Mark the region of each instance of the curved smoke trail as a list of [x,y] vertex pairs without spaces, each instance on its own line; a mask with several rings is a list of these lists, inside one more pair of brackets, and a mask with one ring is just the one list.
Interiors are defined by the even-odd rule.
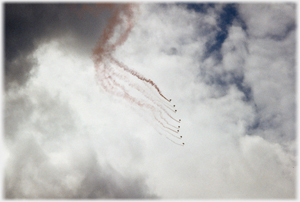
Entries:
[[[134,83],[129,78],[131,76],[138,79],[138,81],[148,84],[154,88],[161,97],[168,102],[172,102],[164,96],[157,85],[150,79],[146,78],[138,72],[131,69],[124,64],[112,56],[116,48],[124,44],[133,28],[135,20],[134,15],[137,8],[137,4],[114,4],[116,5],[107,4],[106,7],[110,9],[112,13],[107,25],[97,43],[93,51],[92,57],[95,65],[96,74],[96,78],[99,85],[102,86],[105,91],[115,96],[121,97],[129,102],[142,108],[150,110],[152,113],[153,117],[166,133],[181,140],[182,135],[179,137],[175,135],[179,132],[179,129],[168,121],[164,116],[169,117],[173,121],[180,123],[180,120],[175,119],[166,109],[173,111],[174,113],[178,110],[174,110],[160,100],[153,98],[152,91]],[[138,99],[129,93],[128,87],[137,91],[147,99]],[[116,27],[120,28],[121,32],[119,33],[114,32]],[[165,135],[170,140],[176,144],[183,146],[184,144],[179,144]],[[90,8],[88,7],[84,9],[90,10]],[[169,127],[172,127],[178,129],[176,130]],[[163,122],[170,126],[166,126]]]

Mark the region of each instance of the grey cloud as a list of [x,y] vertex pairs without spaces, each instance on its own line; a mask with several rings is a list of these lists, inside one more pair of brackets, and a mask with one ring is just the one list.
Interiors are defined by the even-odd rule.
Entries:
[[23,96],[12,95],[8,96],[5,96],[4,118],[4,122],[5,128],[4,126],[5,139],[8,140],[14,140],[16,135],[17,135],[19,128],[26,120],[32,114],[34,105],[33,107],[32,103],[29,100],[28,96]]
[[91,54],[91,50],[100,35],[101,31],[105,24],[104,21],[109,15],[109,10],[101,10],[98,16],[91,14],[79,14],[80,9],[76,11],[75,7],[70,4],[44,4],[4,3],[5,33],[5,88],[8,89],[14,87],[23,86],[28,80],[36,67],[36,64],[32,55],[33,51],[42,43],[51,39],[59,37],[63,37],[66,42],[64,45],[73,46],[74,41],[67,43],[67,41],[74,38],[76,41],[77,46],[71,47],[81,54]]
[[4,113],[5,117],[5,129],[6,139],[14,141],[22,137],[24,130],[35,130],[46,138],[56,136],[58,132],[61,136],[66,133],[74,132],[75,127],[75,123],[74,119],[75,115],[67,105],[66,103],[60,102],[59,96],[53,98],[49,95],[45,89],[40,89],[32,94],[27,91],[13,91],[15,92],[10,91],[6,96]]
[[11,59],[13,60],[6,59],[5,62],[5,89],[12,88],[17,88],[21,86],[25,85],[28,80],[34,73],[34,71],[37,66],[36,60],[30,55],[25,53],[26,54],[23,54],[18,57]]
[[[241,21],[235,21],[232,26],[228,29],[228,36],[222,45],[221,51],[222,59],[219,63],[214,54],[205,59],[200,67],[200,80],[210,87],[213,93],[212,97],[221,97],[226,95],[230,86],[234,85],[245,95],[243,100],[249,103],[256,111],[256,117],[254,122],[249,123],[248,128],[248,133],[252,135],[258,135],[267,139],[268,141],[285,143],[295,139],[295,134],[295,44],[296,40],[295,35],[295,12],[293,4],[239,4],[237,7]],[[246,29],[242,28],[246,25]]]
[[[158,46],[162,46],[165,54],[172,47],[178,47],[178,55],[168,55],[172,67],[161,65],[155,71],[159,71],[165,68],[166,78],[163,83],[170,80],[169,92],[174,100],[180,103],[184,126],[181,131],[185,136],[187,141],[186,146],[191,153],[185,156],[181,150],[178,154],[184,156],[184,166],[173,163],[167,166],[165,174],[169,174],[169,170],[180,167],[180,171],[175,173],[182,177],[178,185],[172,176],[169,181],[174,180],[174,187],[183,189],[178,191],[164,186],[165,175],[161,174],[160,193],[166,197],[187,197],[212,198],[216,197],[239,198],[295,198],[295,170],[291,167],[296,166],[293,148],[288,146],[295,144],[295,90],[295,79],[292,73],[295,69],[295,37],[293,30],[285,37],[285,31],[276,31],[276,26],[268,27],[267,24],[274,22],[269,20],[265,27],[260,24],[257,18],[258,27],[254,25],[249,26],[248,18],[244,18],[228,27],[228,35],[220,49],[221,59],[217,58],[215,51],[205,57],[205,42],[215,39],[214,23],[209,24],[212,32],[210,36],[195,29],[189,32],[185,33],[189,26],[180,29],[181,21],[176,19],[186,11],[178,15],[172,15],[171,9],[166,11],[161,8],[152,10],[142,22],[148,26],[141,29],[153,30],[152,21],[153,12],[157,12],[161,16],[155,25],[159,28],[169,26],[169,38],[166,33],[166,45],[144,36],[137,37],[137,41],[142,38],[150,41],[154,44],[147,44],[142,51],[153,52],[150,56],[158,61],[162,55],[160,51],[152,51]],[[255,6],[242,8],[243,4],[237,7],[240,16],[243,8],[250,13],[249,19],[256,15],[272,15],[272,4],[268,6],[266,13],[262,12],[258,14]],[[187,16],[186,24],[191,23],[193,28],[197,27],[197,22],[202,25],[206,15],[196,13],[198,21],[191,20],[195,16]],[[274,40],[268,33],[282,34],[282,40]],[[268,34],[256,34],[256,28]],[[295,13],[290,13],[291,19],[295,21]],[[284,16],[286,11],[279,9],[280,13]],[[145,45],[137,42],[137,48]],[[177,155],[165,154],[177,159]],[[174,18],[179,23],[171,23]],[[152,62],[149,68],[156,64]],[[162,166],[158,163],[158,170]],[[172,61],[175,56],[178,60]],[[193,176],[186,180],[188,175]],[[222,163],[228,165],[227,169]],[[179,40],[185,37],[187,40]],[[210,105],[211,109],[206,111]]]
[[295,45],[296,41],[295,32],[295,19],[296,17],[294,4],[256,4],[252,5],[244,4],[239,5],[241,15],[247,25],[248,47],[249,53],[245,61],[244,69],[245,73],[245,82],[251,86],[257,113],[257,121],[254,127],[254,131],[250,131],[251,134],[259,135],[270,141],[284,144],[295,139],[295,100]]
[[6,166],[5,187],[5,198],[12,199],[62,199],[79,199],[120,198],[124,199],[151,198],[157,198],[149,193],[143,176],[130,177],[124,176],[119,173],[111,167],[99,165],[95,154],[91,150],[82,156],[74,147],[70,152],[75,153],[68,156],[72,160],[65,159],[70,165],[67,167],[58,166],[52,163],[44,148],[33,138],[20,140],[14,147],[11,158]]
[[101,165],[97,155],[91,147],[90,142],[86,139],[87,131],[83,130],[76,120],[76,115],[70,107],[57,96],[52,98],[46,90],[38,89],[33,92],[28,91],[23,93],[13,94],[12,92],[6,96],[5,117],[6,125],[5,130],[6,136],[5,140],[9,155],[5,167],[5,198],[24,199],[40,199],[63,198],[69,199],[74,198],[80,198],[84,199],[91,198],[156,198],[156,196],[150,193],[147,186],[143,175],[129,176],[120,173],[107,163]]
[[260,38],[268,37],[274,40],[281,40],[285,38],[288,34],[288,33],[296,28],[295,23],[295,13],[296,5],[293,3],[283,3],[271,4],[261,3],[259,4],[241,4],[237,7],[239,7],[239,12],[241,16],[247,25],[247,32],[251,35],[255,37],[262,37]]
[[[4,7],[5,15],[5,89],[6,87],[4,116],[5,128],[5,142],[9,156],[6,161],[5,172],[5,198],[25,198],[29,199],[56,198],[152,198],[156,196],[149,193],[144,176],[124,176],[108,164],[103,165],[98,162],[96,154],[82,136],[89,132],[82,129],[75,112],[69,107],[67,102],[61,100],[59,95],[52,97],[46,89],[41,88],[33,90],[26,87],[38,68],[38,64],[33,54],[40,45],[54,39],[59,40],[62,49],[86,57],[91,56],[92,50],[110,14],[109,10],[102,10],[98,15],[81,12],[77,10],[70,4],[10,4],[6,3]],[[54,162],[65,157],[58,157],[65,154],[69,157],[61,162]],[[85,145],[78,151],[82,143]],[[83,142],[77,143],[78,139]]]
[[[142,19],[137,25],[130,37],[124,58],[134,61],[149,61],[150,65],[139,63],[141,69],[153,71],[156,81],[162,75],[164,83],[170,82],[170,86],[162,89],[170,94],[179,107],[183,123],[181,132],[185,133],[186,147],[176,153],[176,148],[166,146],[165,142],[149,147],[137,146],[130,136],[119,151],[124,151],[127,160],[134,159],[142,169],[149,171],[150,183],[144,175],[127,175],[118,170],[113,161],[116,156],[111,145],[98,149],[111,157],[112,164],[102,162],[101,152],[92,149],[91,142],[86,139],[90,131],[81,126],[72,108],[58,97],[50,97],[47,92],[9,91],[5,98],[5,141],[9,152],[5,173],[6,198],[156,198],[147,186],[147,181],[162,197],[253,198],[295,198],[295,180],[296,150],[295,135],[295,28],[295,10],[288,4],[281,8],[272,6],[241,4],[236,6],[240,19],[228,26],[228,35],[217,52],[206,53],[206,42],[213,44],[219,27],[216,22],[224,6],[218,5],[207,8],[205,13],[193,13],[175,5],[162,6],[142,6]],[[114,126],[111,132],[97,131],[95,136],[103,135],[117,137],[119,130]],[[69,34],[76,40],[87,30],[74,31],[69,27]],[[71,44],[65,40],[59,40],[63,44],[77,48],[77,43]],[[115,118],[113,114],[106,118],[111,121]],[[278,16],[283,16],[279,23],[275,22]],[[106,143],[104,138],[100,137],[97,141]],[[145,150],[145,156],[139,156]],[[34,63],[31,57],[28,61]],[[119,123],[122,130],[124,125]],[[80,48],[75,51],[80,53]],[[25,68],[24,72],[30,72]]]

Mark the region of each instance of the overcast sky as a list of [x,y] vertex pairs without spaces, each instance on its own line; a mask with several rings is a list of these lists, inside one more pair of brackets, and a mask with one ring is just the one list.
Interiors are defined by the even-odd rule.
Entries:
[[65,198],[70,199],[117,198],[208,199],[251,199],[255,198],[277,199],[296,198],[296,42],[296,3],[234,4],[191,4],[171,3],[165,4],[143,3],[134,5],[120,4],[105,5],[53,4],[4,4],[4,42],[5,46],[4,97],[4,197],[23,199]]

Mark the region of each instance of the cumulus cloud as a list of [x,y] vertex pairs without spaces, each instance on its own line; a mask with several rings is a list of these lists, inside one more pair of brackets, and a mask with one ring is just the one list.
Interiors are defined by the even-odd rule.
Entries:
[[[32,74],[33,74],[37,64],[32,56],[33,52],[40,44],[48,41],[54,38],[63,37],[62,43],[66,46],[72,46],[72,50],[78,51],[82,54],[91,54],[91,50],[96,42],[102,30],[105,25],[105,21],[110,15],[109,9],[105,9],[97,8],[98,12],[98,16],[92,13],[85,13],[84,6],[85,4],[80,5],[64,4],[32,4],[4,3],[5,19],[5,89],[22,86],[27,82]],[[74,47],[74,43],[78,44]]]
[[[20,44],[20,54],[15,56],[12,38],[8,38],[6,48],[6,82],[10,87],[15,81],[17,88],[8,87],[5,93],[5,198],[164,198],[168,199],[255,198],[295,198],[296,143],[295,114],[295,43],[296,39],[295,4],[141,4],[136,14],[135,23],[123,44],[117,47],[110,55],[134,71],[154,81],[166,97],[171,98],[178,110],[174,117],[182,120],[179,131],[186,146],[181,147],[166,139],[169,133],[157,133],[165,128],[154,124],[151,113],[142,106],[100,88],[91,58],[93,48],[111,11],[107,10],[99,16],[93,14],[93,7],[86,7],[88,17],[78,21],[78,15],[59,12],[66,7],[58,5],[51,6],[44,16],[55,19],[53,23],[40,25],[42,31],[33,34],[25,45]],[[154,88],[149,88],[135,76],[125,80],[126,74],[119,71],[119,76],[127,82],[119,83],[127,88],[134,86],[140,87],[147,103],[160,99]],[[33,19],[37,12],[33,7],[28,15],[28,19]],[[116,35],[122,36],[122,25],[114,30]],[[21,38],[31,33],[29,24],[24,24],[27,30]],[[112,80],[105,80],[114,89],[122,88],[113,85]],[[9,19],[18,19],[11,10]],[[127,92],[132,96],[137,96],[131,91]],[[99,17],[104,20],[97,24]],[[48,8],[46,3],[41,8]],[[48,33],[49,28],[54,31]],[[167,102],[163,100],[156,103]]]
[[5,169],[6,173],[5,178],[5,198],[49,198],[144,198],[155,197],[155,195],[151,195],[148,191],[144,176],[124,176],[108,164],[102,164],[98,161],[96,152],[91,149],[91,144],[88,140],[88,131],[85,131],[77,121],[76,116],[68,104],[62,101],[59,96],[51,97],[45,89],[37,89],[33,92],[28,91],[14,95],[7,96],[6,105],[5,120],[6,148],[9,152]]
[[[66,71],[60,72],[49,69],[43,70],[44,62],[37,52],[42,49],[45,53],[50,46],[42,46],[54,40],[61,54],[76,55],[75,57],[89,59],[93,48],[110,13],[108,8],[97,7],[94,9],[102,11],[99,16],[85,11],[91,7],[75,9],[73,5],[45,4],[5,4],[5,14],[6,20],[5,31],[6,35],[5,54],[5,83],[6,87],[5,102],[5,151],[6,155],[5,178],[5,198],[12,198],[112,198],[152,198],[157,196],[149,192],[143,173],[132,176],[120,172],[107,162],[99,162],[98,155],[91,147],[91,143],[86,139],[92,132],[86,129],[80,122],[80,117],[67,100],[62,95],[61,83],[56,86],[60,91],[55,91],[55,86],[43,86],[39,78],[44,76],[46,84],[55,76],[55,72],[62,76]],[[60,60],[60,64],[67,65],[67,61]],[[59,58],[52,56],[50,63]]]
[[[251,5],[248,9],[248,5],[241,6],[241,14],[249,27],[246,31],[249,36],[248,47],[249,53],[245,65],[245,82],[251,85],[254,101],[257,107],[258,129],[263,136],[269,140],[277,142],[285,142],[295,139],[295,107],[296,103],[295,96],[295,31],[295,6],[288,4],[263,5]],[[269,10],[263,14],[255,15],[260,9]],[[246,18],[252,12],[252,18]],[[257,22],[255,28],[252,28],[254,22]],[[266,26],[266,21],[269,22]],[[279,18],[282,20],[277,20]]]
[[283,4],[282,2],[277,4],[243,4],[239,5],[239,12],[241,16],[245,22],[247,26],[247,31],[251,36],[262,38],[266,37],[271,38],[274,40],[280,40],[286,37],[290,31],[295,30],[295,14],[296,8],[294,4],[290,3]]
[[[181,132],[184,136],[188,148],[184,156],[179,150],[171,154],[166,154],[166,159],[178,159],[169,166],[165,165],[167,169],[156,180],[163,183],[157,191],[163,196],[173,198],[181,197],[202,198],[230,198],[234,197],[243,198],[289,198],[295,196],[295,77],[295,37],[293,28],[295,24],[295,13],[286,14],[284,9],[279,12],[271,10],[280,9],[278,5],[268,4],[269,10],[264,15],[271,19],[278,15],[294,16],[284,23],[290,33],[278,31],[277,36],[281,33],[284,40],[265,35],[253,35],[255,29],[262,27],[264,31],[275,32],[275,27],[283,27],[279,24],[267,26],[253,23],[253,29],[249,24],[249,19],[255,16],[262,4],[252,5],[243,4],[238,5],[209,7],[209,11],[197,13],[172,5],[162,7],[154,4],[149,10],[145,5],[145,16],[137,26],[123,51],[120,48],[120,56],[135,68],[155,77],[160,86],[164,86],[165,93],[177,101],[181,109],[179,112],[182,119]],[[237,14],[231,19],[231,23],[220,29],[220,16],[226,9],[233,10]],[[258,157],[257,162],[250,156],[254,155],[256,148],[269,148],[261,152],[268,156],[263,159]],[[159,181],[168,178],[172,185],[169,189],[167,184]],[[155,29],[154,25],[162,30],[158,33],[146,34]],[[223,41],[218,37],[220,32],[227,33],[226,37]],[[245,147],[248,141],[254,147],[246,152]],[[244,10],[251,12],[251,17],[244,16]],[[284,186],[273,182],[275,176]],[[260,177],[258,173],[262,168],[266,173]],[[210,44],[221,43],[212,50]],[[268,162],[273,166],[266,168],[263,162]],[[163,163],[162,159],[157,165],[157,171]],[[284,5],[292,10],[294,5]],[[269,169],[275,172],[268,176]],[[176,50],[176,54],[170,54],[171,50]],[[173,173],[168,177],[164,177],[169,172]],[[146,53],[147,57],[138,56]],[[184,25],[184,29],[178,29]]]

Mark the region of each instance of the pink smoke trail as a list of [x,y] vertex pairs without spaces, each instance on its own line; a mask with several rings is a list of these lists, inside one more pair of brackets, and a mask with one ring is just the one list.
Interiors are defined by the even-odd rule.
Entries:
[[[105,6],[110,9],[112,14],[107,25],[93,51],[92,57],[95,64],[96,75],[98,83],[104,88],[104,90],[113,95],[124,98],[124,99],[141,107],[146,108],[151,110],[156,121],[164,128],[172,131],[178,134],[178,130],[176,131],[166,126],[158,119],[154,113],[157,112],[159,113],[161,119],[163,120],[169,125],[175,128],[177,128],[169,123],[163,116],[161,111],[156,108],[152,105],[141,101],[137,99],[129,94],[127,89],[120,83],[115,80],[115,76],[118,75],[111,66],[111,63],[122,69],[126,72],[144,82],[149,84],[154,87],[160,96],[169,102],[171,101],[164,96],[161,92],[157,85],[151,80],[146,78],[137,72],[129,68],[124,64],[114,58],[112,54],[113,54],[117,47],[123,45],[127,39],[134,25],[134,10],[136,6],[132,4],[118,4],[114,5],[108,4]],[[180,124],[180,119],[179,121],[173,118],[161,105],[157,103],[149,96],[137,85],[135,85],[128,81],[129,86],[137,90],[159,107],[164,112],[172,119]],[[123,31],[117,37],[113,43],[111,39],[114,39],[115,29],[118,25]],[[90,7],[86,7],[87,11],[92,9]],[[173,111],[169,106],[168,108]]]

